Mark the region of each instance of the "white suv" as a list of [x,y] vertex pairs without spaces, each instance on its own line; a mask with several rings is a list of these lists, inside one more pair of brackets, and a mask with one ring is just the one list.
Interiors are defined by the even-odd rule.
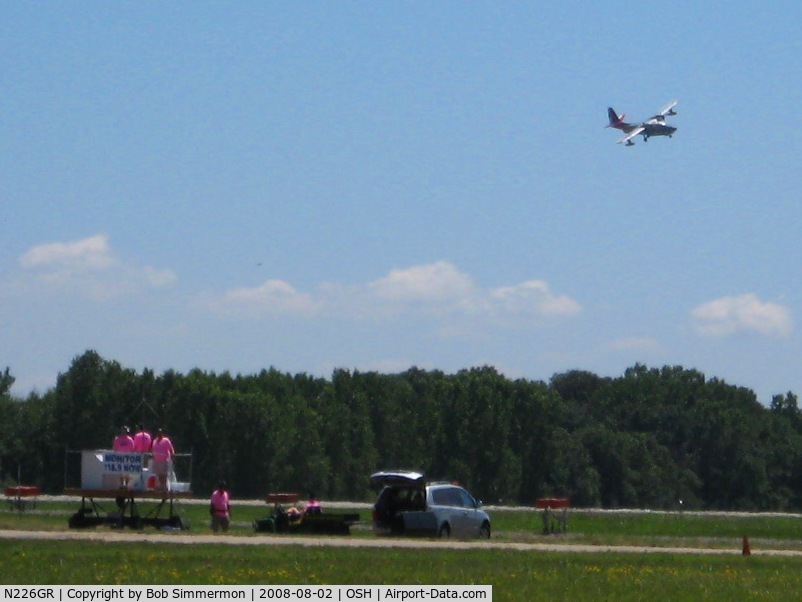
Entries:
[[371,482],[373,486],[384,485],[373,508],[373,532],[380,535],[396,534],[489,539],[491,534],[490,518],[482,508],[482,502],[476,500],[463,488],[455,484],[438,482],[427,482],[423,473],[408,471],[383,471],[371,475]]

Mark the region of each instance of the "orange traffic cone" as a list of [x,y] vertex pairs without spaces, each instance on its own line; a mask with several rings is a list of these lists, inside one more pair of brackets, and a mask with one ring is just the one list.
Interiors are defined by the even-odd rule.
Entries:
[[742,554],[744,556],[749,556],[751,555],[751,551],[748,536],[744,535],[743,537]]

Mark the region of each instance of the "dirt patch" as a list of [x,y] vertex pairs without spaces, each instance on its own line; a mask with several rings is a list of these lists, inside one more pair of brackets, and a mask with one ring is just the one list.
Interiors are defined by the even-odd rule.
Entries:
[[[128,542],[166,543],[191,545],[204,544],[249,546],[270,545],[317,547],[341,547],[431,549],[493,549],[523,551],[589,553],[660,554],[741,555],[742,549],[597,545],[562,543],[526,543],[483,541],[450,541],[422,539],[384,538],[371,539],[338,537],[274,536],[188,535],[177,532],[124,532],[100,530],[84,531],[46,531],[0,530],[0,539],[26,539],[76,541]],[[754,555],[802,557],[802,550],[773,550],[751,550]]]

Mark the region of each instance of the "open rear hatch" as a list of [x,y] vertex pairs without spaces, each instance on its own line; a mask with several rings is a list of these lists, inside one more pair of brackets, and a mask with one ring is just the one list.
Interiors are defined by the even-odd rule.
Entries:
[[386,529],[393,534],[430,534],[437,529],[436,519],[430,512],[426,512],[426,478],[422,472],[405,470],[388,470],[375,473],[370,477],[371,486],[377,489],[383,488],[374,507],[373,519],[375,527]]
[[398,486],[425,485],[425,476],[422,472],[399,470],[390,470],[388,471],[382,471],[372,474],[370,478],[370,482],[372,487],[389,486]]

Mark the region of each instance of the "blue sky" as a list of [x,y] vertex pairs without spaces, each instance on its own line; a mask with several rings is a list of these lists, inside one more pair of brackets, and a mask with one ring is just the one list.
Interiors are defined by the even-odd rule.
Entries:
[[[0,7],[0,203],[0,361],[17,379],[14,392],[44,391],[88,348],[134,369],[254,372],[268,367],[329,377],[334,367],[395,372],[413,366],[450,372],[488,363],[512,378],[546,379],[575,368],[615,377],[637,362],[650,366],[681,365],[753,390],[765,404],[777,393],[802,393],[800,139],[802,128],[802,6],[794,2],[641,4],[560,2],[242,2],[3,3]],[[646,118],[677,97],[676,135],[625,148],[605,125],[608,105],[634,120]]]

